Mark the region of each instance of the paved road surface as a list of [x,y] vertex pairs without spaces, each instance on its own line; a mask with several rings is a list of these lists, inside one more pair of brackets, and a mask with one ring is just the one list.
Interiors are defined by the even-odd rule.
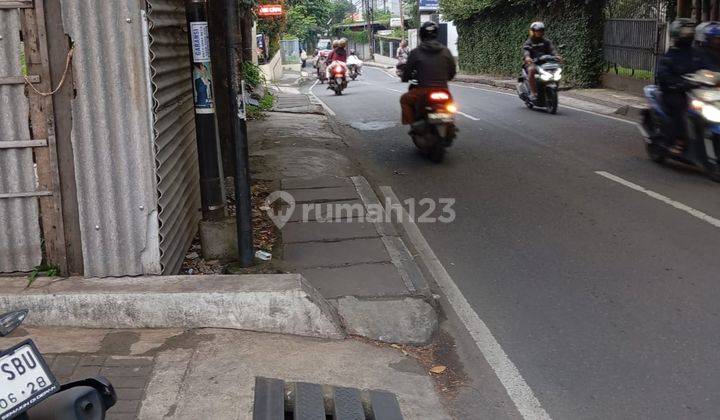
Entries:
[[[459,117],[460,136],[443,164],[434,165],[416,153],[404,127],[399,126],[399,95],[407,87],[377,68],[370,69],[339,98],[319,84],[311,90],[333,110],[341,122],[360,128],[350,141],[356,156],[377,184],[391,186],[401,199],[455,197],[457,218],[453,224],[421,224],[421,230],[459,288],[515,365],[550,417],[557,419],[607,418],[720,418],[720,257],[720,234],[715,218],[720,218],[720,187],[692,169],[678,166],[662,167],[647,160],[635,125],[563,107],[557,117],[526,109],[515,96],[482,88],[455,85],[452,89],[464,115]],[[499,406],[507,402],[507,395],[491,395],[501,388],[483,373],[490,397]],[[517,412],[487,409],[487,416],[517,417]],[[636,185],[663,196],[631,189]]]

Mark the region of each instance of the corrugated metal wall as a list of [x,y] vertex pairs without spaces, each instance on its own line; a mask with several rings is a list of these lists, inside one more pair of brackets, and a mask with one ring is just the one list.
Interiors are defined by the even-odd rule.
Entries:
[[196,233],[201,216],[200,207],[199,173],[194,118],[193,93],[185,13],[184,0],[148,0],[148,13],[150,24],[152,80],[154,89],[155,142],[159,200],[160,238],[161,260],[164,274],[174,274],[178,272],[185,255]]
[[150,107],[148,99],[148,85],[149,71],[145,63],[142,10],[138,0],[93,1],[81,0],[61,0],[64,28],[74,43],[73,75],[77,93],[72,105],[73,119],[72,137],[84,262],[86,276],[114,276],[156,274],[161,273],[157,209],[157,195]]
[[[0,198],[0,272],[28,271],[40,264],[42,260],[38,202],[37,197],[15,198]],[[29,105],[24,93],[24,84],[0,85],[0,140],[5,147],[9,141],[30,140],[29,123]],[[36,182],[32,150],[28,148],[0,148],[0,194],[31,192],[36,191]],[[20,53],[21,49],[20,32],[20,15],[17,9],[0,9],[0,77],[16,77],[21,75]]]

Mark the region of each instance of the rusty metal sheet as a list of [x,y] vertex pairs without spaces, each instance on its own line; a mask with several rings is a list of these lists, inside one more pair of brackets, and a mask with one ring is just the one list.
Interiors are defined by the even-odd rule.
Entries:
[[[29,271],[41,263],[42,258],[38,200],[36,196],[18,197],[36,190],[36,180],[32,150],[28,148],[12,148],[0,147],[0,195],[13,196],[15,198],[0,198],[0,272]],[[29,106],[22,83],[13,85],[0,85],[0,143],[31,140],[29,129]],[[20,11],[11,9],[0,9],[0,78],[21,76],[22,72],[21,66]]]

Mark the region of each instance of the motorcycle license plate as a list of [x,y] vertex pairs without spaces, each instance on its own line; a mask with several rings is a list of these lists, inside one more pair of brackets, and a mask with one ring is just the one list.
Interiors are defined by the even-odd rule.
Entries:
[[453,114],[447,113],[432,113],[428,115],[428,116],[430,120],[440,121],[445,122],[450,122],[454,121],[454,117]]
[[0,354],[0,419],[3,420],[12,418],[49,397],[59,390],[59,384],[49,368],[32,340],[27,340]]

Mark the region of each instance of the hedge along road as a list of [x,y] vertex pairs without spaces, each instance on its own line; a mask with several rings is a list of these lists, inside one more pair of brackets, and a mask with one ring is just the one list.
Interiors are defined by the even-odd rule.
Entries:
[[[319,84],[312,91],[336,113],[339,120],[362,130],[348,130],[350,146],[376,184],[390,186],[400,199],[455,197],[457,217],[452,224],[420,224],[420,230],[457,286],[515,366],[551,418],[708,418],[720,411],[720,399],[716,398],[720,316],[718,287],[720,231],[711,221],[720,219],[719,187],[696,171],[677,166],[662,167],[647,160],[635,125],[563,107],[557,117],[526,109],[514,95],[455,85],[451,87],[462,112],[473,118],[458,116],[459,137],[442,165],[432,164],[416,153],[404,127],[399,126],[399,95],[407,87],[377,69],[370,69],[339,98]],[[498,381],[490,380],[492,372],[480,357],[460,349],[476,390],[459,400],[470,405],[459,418],[518,418]]]

